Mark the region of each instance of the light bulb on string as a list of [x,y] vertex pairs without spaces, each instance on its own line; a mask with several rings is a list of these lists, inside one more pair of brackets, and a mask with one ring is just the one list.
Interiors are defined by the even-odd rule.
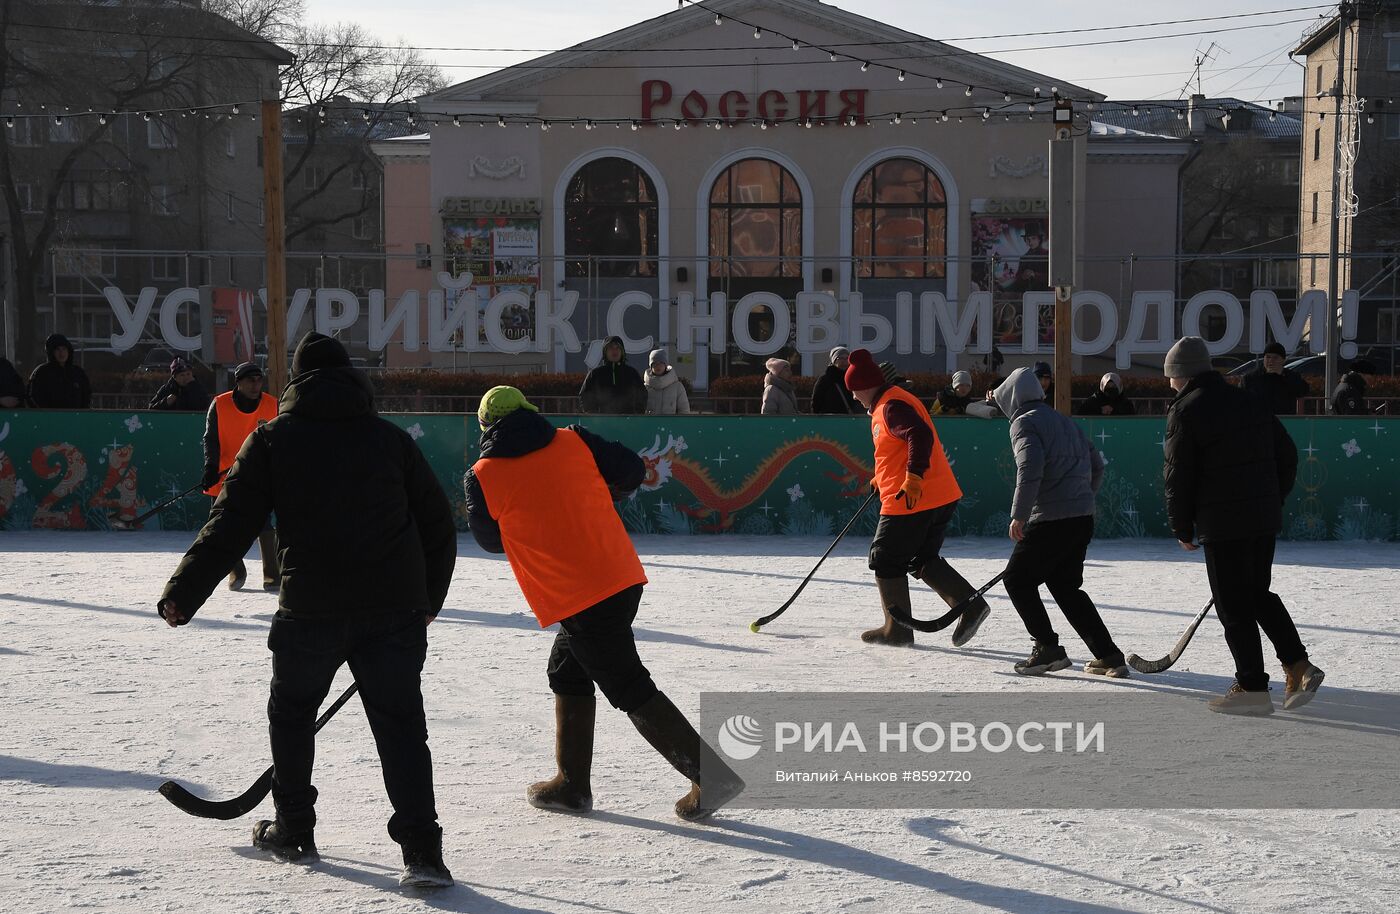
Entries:
[[800,51],[801,47],[800,43],[798,39],[793,39],[792,46],[793,51]]
[[541,131],[547,131],[550,129],[551,125],[548,120],[543,120],[540,126]]
[[104,114],[99,114],[98,119],[99,125],[105,126],[107,123],[107,116]]
[[902,69],[898,71],[897,77],[898,81],[902,82],[906,80],[906,72]]
[[503,115],[498,115],[497,123],[498,127],[505,127],[506,123],[505,119]]
[[757,40],[761,38],[762,34],[761,27],[755,26],[753,34],[754,39]]
[[865,72],[869,70],[870,65],[868,61],[862,61],[860,68],[861,72]]
[[941,89],[944,87],[944,83],[941,77],[935,79],[935,85],[937,89]]
[[891,123],[894,125],[900,125],[902,122],[902,114],[896,113],[893,117]]
[[454,127],[460,127],[461,125],[460,117],[457,115],[453,115],[452,122]]
[[149,122],[151,119],[151,114],[148,112],[143,112],[142,115],[144,121]]
[[240,107],[237,103],[231,106],[231,113],[236,116],[240,113]]
[[639,121],[633,120],[630,124],[631,130],[635,132],[639,129]]
[[830,61],[835,62],[838,58],[837,52],[831,51],[829,57]]
[[723,23],[723,18],[721,14],[715,13],[714,24],[717,26],[721,26]]
[[970,84],[965,88],[964,95],[967,97],[971,97],[973,93],[973,88]]
[[1131,110],[1131,115],[1135,117],[1139,116],[1139,109],[1137,106],[1133,106]]
[[940,115],[940,122],[946,123],[949,119],[949,114],[944,110]]

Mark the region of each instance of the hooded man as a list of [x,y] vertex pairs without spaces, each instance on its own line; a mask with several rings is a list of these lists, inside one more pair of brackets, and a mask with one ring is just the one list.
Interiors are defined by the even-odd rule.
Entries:
[[649,364],[643,378],[647,393],[647,414],[658,415],[690,414],[690,410],[686,388],[669,362],[667,349],[661,348],[652,351],[649,356]]
[[0,408],[7,409],[14,409],[23,407],[26,395],[24,381],[10,361],[0,355]]
[[949,385],[938,392],[933,405],[932,415],[965,415],[971,401],[972,377],[968,371],[960,370],[953,374]]
[[1284,365],[1288,353],[1280,342],[1275,341],[1265,348],[1259,369],[1246,375],[1244,381],[1244,390],[1262,403],[1275,415],[1296,415],[1298,411],[1298,400],[1309,393],[1308,381]]
[[1085,672],[1119,678],[1129,676],[1123,654],[1115,644],[1090,597],[1082,590],[1084,560],[1093,536],[1095,497],[1102,480],[1104,461],[1074,420],[1057,413],[1045,400],[1042,384],[1032,369],[1015,369],[993,394],[998,407],[1010,420],[1010,435],[1016,466],[1016,483],[1010,513],[1009,538],[1016,542],[1002,581],[1035,644],[1030,657],[1014,665],[1018,674],[1037,675],[1067,668],[1072,665],[1051,624],[1038,590],[1043,583],[1073,628],[1096,658],[1085,664]]
[[210,398],[194,374],[193,370],[185,360],[177,357],[170,363],[170,377],[152,397],[148,408],[154,410],[185,411],[205,411],[210,404]]
[[1369,415],[1366,400],[1367,383],[1362,373],[1354,365],[1342,378],[1333,394],[1332,407],[1334,415]]
[[1082,416],[1136,416],[1135,406],[1123,394],[1122,378],[1116,372],[1104,373],[1099,383],[1099,390],[1085,399],[1076,412]]
[[632,628],[647,577],[612,501],[633,493],[645,479],[645,464],[633,450],[576,426],[556,430],[515,387],[497,386],[486,393],[479,406],[480,457],[464,477],[469,526],[479,545],[489,553],[505,553],[525,598],[542,628],[559,624],[548,664],[548,679],[555,698],[557,775],[527,788],[527,802],[541,809],[584,813],[592,810],[591,771],[595,717],[594,683],[614,707],[627,714],[639,733],[691,783],[690,791],[675,804],[676,815],[690,822],[708,817],[743,791],[743,781],[720,759],[656,685],[638,655]]
[[[234,372],[234,388],[214,398],[206,414],[206,424],[203,438],[204,466],[201,484],[206,495],[217,498],[221,490],[223,474],[229,470],[246,439],[257,429],[274,419],[278,413],[278,402],[263,390],[263,373],[256,363],[246,362],[237,366]],[[274,593],[280,585],[276,536],[270,524],[258,536],[263,572],[263,589]],[[229,572],[228,587],[234,590],[240,589],[246,580],[246,567],[241,556]]]
[[1165,437],[1164,476],[1169,524],[1184,550],[1193,551],[1204,546],[1206,568],[1218,617],[1235,664],[1235,681],[1225,694],[1207,702],[1213,712],[1262,716],[1273,712],[1259,634],[1262,628],[1285,671],[1284,709],[1293,710],[1309,702],[1325,677],[1323,671],[1312,665],[1287,608],[1270,589],[1275,540],[1282,527],[1282,505],[1296,478],[1297,448],[1266,402],[1234,387],[1213,369],[1206,343],[1199,337],[1184,337],[1167,353],[1163,371],[1177,394],[1169,407]]
[[89,409],[91,401],[91,386],[85,371],[73,362],[73,348],[67,337],[54,332],[44,341],[48,360],[34,369],[28,380],[28,399],[34,407],[42,409]]
[[613,336],[605,340],[602,351],[604,360],[587,374],[579,393],[582,412],[593,414],[642,414],[647,404],[647,390],[640,374],[625,362],[625,350],[621,337]]
[[821,376],[815,381],[811,395],[810,406],[812,414],[825,414],[850,415],[857,411],[854,399],[845,385],[844,376],[849,363],[849,351],[846,347],[838,346],[829,351],[829,364]]
[[283,558],[279,608],[267,639],[274,666],[268,707],[276,820],[258,822],[253,831],[253,845],[287,861],[315,859],[316,788],[311,783],[316,715],[341,664],[349,663],[380,757],[386,790],[394,811],[388,823],[389,836],[401,845],[404,868],[399,884],[421,887],[452,885],[451,875],[443,864],[420,679],[426,653],[426,628],[443,607],[455,562],[456,532],[450,505],[434,473],[409,434],[375,414],[372,386],[337,341],[312,331],[298,344],[278,417],[254,430],[240,449],[206,523],[165,589],[157,609],[170,627],[187,624],[275,512]]
[[[910,574],[928,584],[952,608],[972,596],[976,589],[940,555],[946,529],[962,495],[928,413],[920,400],[912,393],[890,381],[867,349],[853,351],[845,380],[854,397],[869,412],[875,457],[875,474],[871,484],[881,503],[880,515],[869,553],[869,567],[874,571],[885,623],[861,634],[866,643],[900,646],[913,645],[913,630],[896,623],[889,608],[912,609],[908,578]],[[970,641],[991,611],[985,600],[978,598],[961,615],[953,635],[953,644],[960,647]]]

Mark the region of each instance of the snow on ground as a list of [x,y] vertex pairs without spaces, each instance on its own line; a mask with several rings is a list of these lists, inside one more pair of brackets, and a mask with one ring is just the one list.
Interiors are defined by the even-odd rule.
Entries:
[[[527,613],[505,562],[463,541],[448,607],[431,630],[425,689],[446,858],[459,886],[433,895],[406,895],[395,887],[399,858],[383,827],[389,813],[364,713],[354,701],[322,733],[317,744],[321,863],[311,869],[264,860],[250,848],[251,817],[228,823],[186,817],[153,789],[171,776],[220,799],[241,792],[268,763],[264,713],[269,664],[264,642],[275,599],[260,592],[218,592],[190,627],[170,631],[153,614],[153,602],[191,537],[188,533],[72,534],[33,532],[0,538],[0,780],[5,812],[0,835],[0,894],[5,912],[95,911],[304,912],[965,912],[1376,912],[1400,905],[1400,829],[1389,811],[1117,811],[1037,809],[1034,793],[1020,810],[731,811],[707,826],[681,823],[670,810],[685,785],[618,714],[600,703],[592,817],[571,817],[534,810],[523,801],[524,785],[552,772],[552,706],[543,671],[551,637]],[[1032,680],[1006,674],[1030,644],[1003,591],[993,591],[993,617],[968,649],[951,650],[946,633],[921,636],[917,651],[867,647],[856,635],[880,616],[861,542],[843,543],[789,614],[756,636],[745,625],[785,600],[827,544],[815,540],[657,537],[637,541],[651,579],[637,627],[640,649],[660,686],[689,712],[703,689],[1032,690],[1165,689],[1193,703],[1228,686],[1231,666],[1216,622],[1208,621],[1177,669],[1145,681],[1109,682],[1074,674]],[[1275,580],[1327,680],[1324,692],[1400,690],[1400,611],[1393,597],[1400,549],[1384,544],[1280,544]],[[1208,597],[1203,564],[1165,541],[1097,542],[1091,549],[1086,585],[1124,649],[1160,656]],[[945,552],[974,583],[996,574],[1010,550],[1005,541],[962,539]],[[1072,656],[1084,660],[1083,649],[1051,609]]]

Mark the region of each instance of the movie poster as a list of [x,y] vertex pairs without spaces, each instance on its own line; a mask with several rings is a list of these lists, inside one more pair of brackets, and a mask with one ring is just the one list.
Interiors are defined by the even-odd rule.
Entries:
[[[1049,255],[1044,218],[1036,216],[1009,215],[973,212],[972,219],[971,279],[973,291],[991,291],[994,298],[994,340],[1000,346],[1021,342],[1023,317],[1022,294],[1029,291],[1049,291]],[[1053,344],[1053,305],[1042,306],[1039,321],[1039,339],[1042,344]]]
[[[451,218],[444,221],[445,245],[445,261],[451,273],[469,272],[476,278],[473,286],[466,294],[475,294],[479,312],[483,311],[493,296],[504,291],[521,291],[532,299],[540,284],[539,219],[484,216]],[[529,309],[511,305],[501,315],[501,332],[509,339],[529,338],[534,330]],[[484,329],[480,340],[485,340]]]

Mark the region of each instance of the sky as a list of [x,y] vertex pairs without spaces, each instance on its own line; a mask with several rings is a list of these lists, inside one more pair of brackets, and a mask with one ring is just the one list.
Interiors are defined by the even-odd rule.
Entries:
[[[1217,0],[1179,0],[1171,4],[1132,2],[1107,4],[1099,0],[1003,0],[990,6],[977,2],[919,2],[915,0],[846,0],[837,7],[975,52],[982,53],[1121,99],[1178,98],[1191,75],[1199,53],[1211,51],[1200,82],[1205,94],[1268,101],[1302,93],[1303,69],[1287,57],[1303,30],[1331,7],[1315,5],[1315,0],[1276,0],[1252,3],[1222,3]],[[444,47],[558,49],[676,9],[676,0],[517,0],[511,3],[449,0],[305,0],[309,19],[320,22],[357,21],[380,39],[428,48]],[[442,68],[451,84],[539,54],[429,50],[424,54]],[[1093,28],[1224,16],[1245,13],[1265,13],[1254,17],[1068,35],[1017,37],[988,37],[1051,30]],[[1146,36],[1180,36],[1079,47],[1065,45]]]

